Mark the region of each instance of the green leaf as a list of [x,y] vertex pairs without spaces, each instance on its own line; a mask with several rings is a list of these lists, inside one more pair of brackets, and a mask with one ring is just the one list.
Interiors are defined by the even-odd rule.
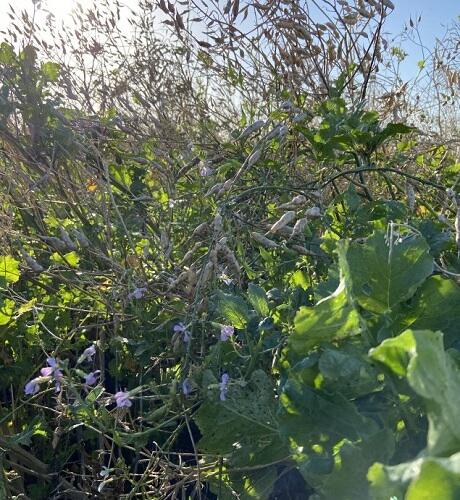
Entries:
[[66,253],[62,257],[60,254],[56,252],[51,255],[50,259],[55,262],[58,263],[67,265],[74,268],[78,266],[80,259],[78,255],[75,251],[74,251]]
[[425,240],[417,235],[406,237],[401,242],[390,247],[385,241],[385,232],[376,232],[363,244],[341,241],[338,245],[339,263],[352,297],[364,308],[375,313],[384,313],[393,309],[397,304],[408,299],[413,296],[417,289],[433,271],[433,259],[429,254],[429,248]]
[[335,464],[330,474],[312,475],[307,472],[305,476],[309,483],[316,485],[316,489],[321,493],[321,498],[332,500],[352,500],[369,498],[369,483],[366,476],[369,468],[375,461],[389,461],[394,451],[394,440],[392,432],[388,429],[382,429],[369,437],[354,443],[346,440],[340,445]]
[[460,452],[446,458],[427,457],[393,466],[386,466],[381,463],[376,463],[369,469],[368,478],[371,484],[371,499],[376,500],[402,499],[409,500],[453,500],[457,500],[460,496]]
[[386,340],[378,347],[370,351],[370,357],[383,363],[398,374],[407,373],[408,382],[417,394],[423,398],[426,407],[429,424],[427,440],[427,451],[431,454],[445,454],[460,450],[460,428],[458,424],[458,416],[460,412],[460,369],[452,357],[443,349],[443,332],[434,332],[426,330],[420,331],[408,330],[395,338]]
[[279,412],[280,430],[286,440],[299,446],[307,446],[321,441],[331,446],[345,438],[355,441],[373,434],[377,430],[375,422],[360,414],[354,404],[338,393],[329,393],[309,387],[302,381],[291,376],[282,387],[280,398],[281,407]]
[[359,316],[356,311],[348,302],[345,290],[345,283],[342,281],[336,291],[331,295],[321,300],[313,307],[301,307],[294,319],[295,331],[289,338],[289,345],[295,353],[305,354],[312,348],[322,342],[354,335],[360,333]]
[[0,286],[5,286],[9,283],[14,283],[18,281],[20,277],[19,264],[21,263],[9,255],[0,256]]
[[250,302],[253,306],[259,316],[264,317],[268,316],[270,311],[268,301],[266,295],[265,290],[256,284],[250,283],[248,286],[248,298]]
[[440,276],[431,276],[422,285],[413,298],[410,305],[405,305],[394,319],[391,329],[394,335],[398,335],[405,330],[410,328],[414,330],[440,330],[444,333],[446,345],[451,345],[453,342],[458,340],[458,326],[460,323],[460,289],[456,283],[449,279],[444,278]]
[[223,470],[222,475],[216,474],[209,481],[211,487],[211,491],[216,494],[219,500],[232,500],[236,498],[244,500],[256,499],[257,500],[264,500],[270,497],[275,481],[279,477],[275,466],[264,467],[264,468],[242,473]]
[[220,291],[217,293],[218,309],[221,315],[227,320],[229,324],[239,329],[244,329],[249,319],[249,311],[246,302],[240,297],[224,293]]
[[41,65],[41,70],[43,75],[48,81],[53,82],[57,81],[58,78],[60,73],[60,66],[58,63],[50,62],[46,62]]
[[210,398],[202,404],[195,416],[195,420],[200,430],[202,437],[196,446],[202,451],[226,456],[231,466],[250,466],[268,464],[289,454],[279,438],[275,402],[272,383],[263,370],[255,370],[252,375],[250,381],[244,385],[234,382],[231,378],[226,401],[219,401],[217,392],[214,393],[214,398]]
[[15,303],[13,300],[6,298],[4,300],[0,299],[0,326],[7,325],[13,318]]

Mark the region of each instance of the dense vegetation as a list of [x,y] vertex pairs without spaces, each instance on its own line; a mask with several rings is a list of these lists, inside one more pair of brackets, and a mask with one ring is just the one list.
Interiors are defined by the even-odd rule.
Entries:
[[[260,66],[253,72],[250,63],[227,63],[225,52],[201,41],[193,53],[182,16],[173,5],[160,2],[159,9],[174,15],[170,24],[179,39],[170,45],[150,38],[147,16],[139,16],[132,57],[115,52],[121,41],[112,30],[121,14],[84,13],[76,47],[61,33],[62,48],[74,54],[67,62],[25,21],[21,48],[11,39],[0,44],[0,340],[0,498],[122,498],[391,499],[460,499],[460,340],[458,328],[460,320],[460,218],[455,133],[442,138],[414,123],[391,120],[395,96],[390,107],[373,110],[365,92],[376,92],[375,65],[385,57],[376,53],[366,67],[369,51],[349,49],[345,63],[297,84],[314,58],[287,79]],[[380,29],[392,2],[373,1],[373,28],[361,4],[332,3],[351,41],[356,24],[363,21],[373,34],[371,50],[381,47]],[[84,29],[87,22],[111,30],[104,47]],[[230,1],[222,10],[235,20],[245,7]],[[155,76],[149,57],[158,57]],[[258,93],[263,80],[265,96]]]

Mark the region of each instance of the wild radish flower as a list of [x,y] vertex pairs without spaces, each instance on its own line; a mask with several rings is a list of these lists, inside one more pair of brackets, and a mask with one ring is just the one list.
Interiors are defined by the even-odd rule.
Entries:
[[100,370],[95,370],[97,371],[91,372],[84,377],[85,379],[85,384],[89,386],[94,385],[97,381],[98,377],[99,379]]
[[82,354],[79,358],[77,362],[78,364],[83,362],[86,361],[91,362],[96,352],[96,346],[97,345],[93,344],[92,345],[84,350]]
[[122,408],[124,407],[128,408],[132,406],[132,401],[131,403],[129,392],[123,391],[119,391],[114,395],[115,401],[116,399],[116,404],[118,408]]
[[191,333],[186,329],[185,325],[182,322],[175,325],[174,324],[173,330],[175,333],[179,333],[182,334],[182,339],[184,343],[188,343],[191,339]]
[[24,388],[25,395],[32,395],[38,393],[40,389],[38,379],[33,379],[27,383]]
[[228,340],[234,333],[234,327],[229,325],[223,325],[221,328],[220,340],[224,342]]
[[224,372],[221,377],[221,381],[219,384],[220,394],[220,398],[221,402],[226,400],[226,395],[228,391],[228,389],[229,375],[225,372]]
[[142,298],[147,291],[147,288],[145,287],[141,287],[139,288],[135,288],[132,292],[128,294],[128,299],[134,299],[138,300]]

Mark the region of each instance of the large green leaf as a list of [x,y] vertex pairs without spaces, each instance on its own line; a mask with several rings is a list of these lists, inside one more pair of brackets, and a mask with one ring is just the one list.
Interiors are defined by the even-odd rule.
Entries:
[[10,255],[0,256],[0,286],[4,286],[10,283],[14,283],[18,281],[20,276],[19,266],[19,262]]
[[397,304],[412,297],[417,289],[433,271],[433,259],[429,253],[429,246],[421,236],[414,235],[403,238],[401,242],[390,247],[386,241],[384,232],[378,231],[368,238],[364,244],[341,241],[338,245],[339,260],[342,272],[346,280],[347,287],[352,295],[363,308],[376,313],[382,313],[392,310]]
[[[273,385],[263,370],[256,370],[252,375],[250,381],[245,384],[231,383],[225,401],[217,401],[210,398],[202,404],[195,416],[195,420],[200,430],[202,437],[197,445],[201,451],[215,455],[222,455],[225,459],[223,473],[218,480],[214,475],[211,483],[213,491],[220,494],[219,498],[235,498],[232,492],[236,492],[239,498],[268,498],[277,476],[276,468],[269,464],[289,457],[288,449],[279,436]],[[249,468],[245,471],[232,471],[236,468]]]
[[369,352],[372,358],[385,364],[398,375],[407,374],[408,382],[417,394],[422,397],[426,405],[429,424],[427,443],[427,452],[434,455],[451,453],[460,450],[460,428],[458,424],[458,417],[460,413],[460,369],[452,357],[443,349],[443,336],[441,332],[407,330],[396,338],[386,340],[379,346]]
[[320,301],[313,307],[301,307],[295,317],[295,331],[291,336],[289,340],[289,345],[296,353],[305,354],[313,347],[323,342],[354,335],[360,332],[359,320],[359,316],[355,309],[348,303],[344,282],[342,281],[336,291],[331,295]]
[[405,305],[395,319],[391,329],[394,335],[397,335],[409,328],[416,330],[428,329],[429,330],[440,330],[444,333],[446,345],[450,345],[456,340],[460,339],[458,324],[460,324],[460,289],[456,283],[449,279],[444,278],[440,276],[430,276],[420,288],[409,305]]
[[324,441],[330,446],[344,438],[355,441],[373,434],[376,430],[375,422],[360,414],[354,404],[338,393],[330,393],[312,388],[296,378],[294,373],[283,386],[280,398],[281,407],[279,412],[280,424],[280,430],[287,441],[301,446],[305,446]]
[[[369,498],[369,483],[366,476],[369,468],[375,461],[388,461],[392,456],[394,449],[394,440],[392,432],[387,429],[383,429],[368,437],[355,443],[345,440],[338,446],[337,455],[333,469],[329,474],[318,474],[312,475],[308,471],[304,474],[309,483],[315,485],[315,489],[321,494],[321,498],[329,500],[352,500]],[[299,469],[304,472],[302,465]]]
[[240,297],[219,291],[217,297],[219,313],[229,322],[229,324],[239,329],[243,329],[246,325],[249,319],[249,311],[246,302]]
[[256,370],[252,375],[250,381],[244,385],[231,381],[225,401],[219,401],[215,393],[215,400],[210,398],[202,404],[195,417],[202,436],[198,444],[199,449],[205,452],[226,456],[232,466],[262,465],[273,461],[287,455],[287,451],[279,439],[275,400],[272,383],[263,370]]
[[425,457],[394,466],[386,466],[381,463],[376,463],[369,469],[368,478],[371,484],[371,499],[376,500],[387,500],[391,499],[402,500],[457,500],[460,496],[460,452],[446,458]]
[[249,300],[258,314],[263,317],[269,316],[269,306],[265,290],[261,287],[251,282],[248,286],[248,296]]

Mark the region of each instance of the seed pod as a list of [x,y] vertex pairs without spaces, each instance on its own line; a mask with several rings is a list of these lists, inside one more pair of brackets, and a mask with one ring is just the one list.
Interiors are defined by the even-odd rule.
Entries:
[[408,205],[410,211],[413,212],[415,208],[415,191],[413,186],[410,182],[406,182],[406,193]]
[[253,133],[259,130],[265,125],[265,121],[261,120],[258,120],[252,124],[247,127],[246,128],[240,135],[237,139],[238,140],[244,139]]
[[214,265],[212,261],[209,261],[205,266],[202,273],[201,278],[201,288],[205,288],[208,283],[211,279],[213,273]]
[[214,219],[213,225],[213,229],[215,233],[221,233],[223,230],[223,220],[221,215],[219,214],[217,214]]
[[317,255],[313,252],[299,245],[292,245],[292,247],[291,248],[297,252],[302,255],[313,256]]
[[296,208],[306,203],[306,197],[303,195],[298,195],[293,198],[293,199],[286,203],[279,206],[278,208],[281,209],[289,209]]
[[226,191],[230,190],[233,184],[234,180],[233,177],[232,179],[228,179],[222,186],[218,192],[218,196],[219,196],[223,195]]
[[232,268],[235,273],[239,276],[241,273],[241,268],[237,259],[234,253],[227,245],[227,238],[225,237],[220,239],[217,248],[218,252],[222,253],[223,256],[229,267]]
[[64,252],[67,250],[67,246],[63,241],[56,237],[41,236],[40,238],[46,243],[51,246],[56,250],[59,252]]
[[209,232],[210,228],[208,224],[205,222],[204,222],[200,224],[200,225],[196,227],[192,233],[192,237],[200,237],[205,235]]
[[460,249],[460,205],[458,202],[459,200],[455,200],[457,201],[457,210],[455,220],[455,238],[456,244],[458,249]]
[[22,249],[20,250],[29,268],[33,271],[39,273],[43,272],[44,270],[43,266],[42,266],[24,250]]
[[170,291],[174,289],[180,284],[184,282],[187,278],[188,274],[187,275],[187,271],[183,271],[177,278],[170,282],[170,283],[168,287],[168,291]]
[[321,210],[319,207],[315,206],[306,210],[305,215],[308,218],[312,218],[310,219],[322,217]]
[[276,222],[272,225],[268,233],[274,233],[278,231],[291,222],[296,219],[296,215],[295,211],[288,211]]
[[265,141],[268,141],[274,138],[279,136],[280,130],[282,126],[281,124],[278,124],[269,132],[268,133],[264,138]]
[[386,7],[391,8],[389,9],[394,10],[395,7],[393,3],[389,0],[381,0],[383,5]]
[[195,288],[195,286],[198,280],[198,276],[196,272],[191,268],[187,271],[187,284],[185,290],[185,294],[186,292],[187,296],[191,296]]
[[247,167],[250,167],[254,165],[260,159],[262,151],[260,150],[262,149],[257,149],[259,150],[256,150],[248,157],[247,162]]
[[210,252],[209,254],[209,258],[215,268],[217,268],[218,264],[218,253],[217,248],[213,248]]
[[72,233],[82,248],[87,248],[90,246],[90,242],[84,233],[75,229],[73,229]]
[[222,189],[223,183],[217,183],[208,190],[205,195],[206,197],[214,194]]
[[61,239],[67,245],[67,249],[70,251],[75,251],[77,248],[74,242],[71,240],[69,235],[65,228],[61,226],[59,229],[60,229],[60,233]]
[[268,248],[277,248],[280,246],[275,242],[267,238],[263,235],[257,232],[251,232],[251,238],[262,246]]
[[200,241],[196,242],[192,249],[187,252],[179,264],[179,267],[182,267],[186,265],[193,257],[194,253],[204,244]]
[[297,221],[293,229],[289,239],[291,239],[300,234],[304,231],[306,226],[308,223],[308,218],[302,218]]

